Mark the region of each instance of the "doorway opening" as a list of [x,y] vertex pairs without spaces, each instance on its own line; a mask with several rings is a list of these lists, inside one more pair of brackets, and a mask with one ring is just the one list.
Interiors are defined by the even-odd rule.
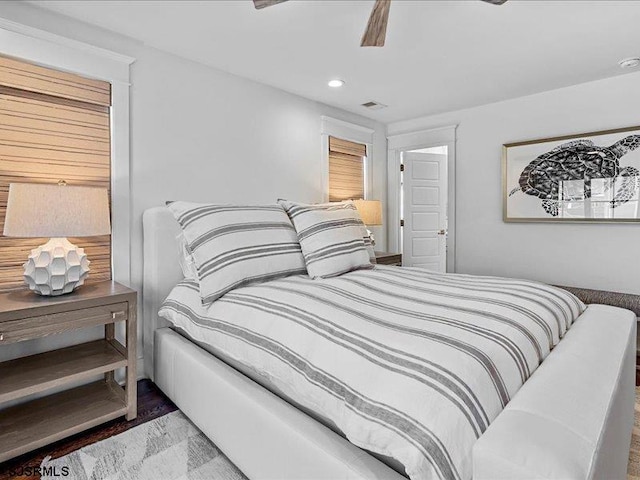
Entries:
[[454,267],[447,264],[449,217],[449,145],[439,145],[422,148],[414,148],[400,151],[400,231],[399,244],[402,252],[403,266],[419,267],[439,272],[451,271]]

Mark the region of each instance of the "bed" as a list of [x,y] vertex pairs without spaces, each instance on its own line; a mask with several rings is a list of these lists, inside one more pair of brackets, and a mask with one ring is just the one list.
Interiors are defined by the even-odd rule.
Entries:
[[[180,228],[166,208],[147,210],[144,216],[144,333],[145,365],[157,384],[221,449],[250,478],[352,478],[403,479],[403,468],[383,455],[374,455],[350,443],[325,421],[306,410],[263,387],[264,382],[229,358],[218,358],[212,350],[167,325],[156,313],[170,290],[182,279],[175,240]],[[633,419],[635,354],[635,317],[630,311],[592,304],[580,315],[564,338],[510,400],[473,445],[473,479],[525,478],[624,478]]]

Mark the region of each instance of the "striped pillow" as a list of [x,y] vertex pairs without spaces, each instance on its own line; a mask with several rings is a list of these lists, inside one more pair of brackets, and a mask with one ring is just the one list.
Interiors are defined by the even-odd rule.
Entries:
[[309,275],[313,278],[326,278],[336,276],[353,270],[373,267],[369,253],[363,239],[363,230],[366,230],[354,205],[349,202],[312,205],[295,203],[281,200],[280,204],[284,207],[295,227]]
[[281,205],[248,206],[199,204],[178,201],[170,203],[168,207],[182,228],[188,249],[192,255],[196,266],[200,285],[200,294],[203,304],[210,304],[231,290],[248,284],[267,281],[272,279],[295,274],[306,274],[305,264],[295,230]]
[[187,246],[187,243],[182,232],[175,238],[178,243],[179,255],[179,261],[182,272],[185,279],[192,279],[197,281],[198,276],[196,267],[195,262]]
[[[355,205],[350,199],[346,201],[338,202],[332,202],[317,204],[297,204],[306,207],[320,210],[322,209],[327,210],[341,208],[346,204],[352,205],[356,213],[357,218],[361,220],[360,214],[359,214]],[[369,256],[371,264],[377,264],[374,248],[368,231],[364,223],[361,222],[361,228],[363,240]],[[293,203],[283,199],[278,199],[278,202],[284,206],[286,203]]]

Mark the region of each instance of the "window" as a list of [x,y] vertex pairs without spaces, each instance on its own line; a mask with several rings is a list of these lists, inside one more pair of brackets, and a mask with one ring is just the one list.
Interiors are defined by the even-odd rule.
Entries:
[[341,201],[351,199],[363,199],[365,196],[365,171],[366,145],[345,140],[330,136],[329,139],[329,201]]
[[[110,190],[111,155],[110,150],[110,118],[111,88],[110,84],[0,56],[0,235],[3,227],[9,184],[13,182],[34,183],[56,183],[61,179],[72,185],[99,186]],[[45,243],[48,239],[33,239],[9,238],[0,236],[0,291],[22,287],[23,264],[31,249]],[[85,249],[91,261],[91,280],[111,279],[111,235],[69,240]]]

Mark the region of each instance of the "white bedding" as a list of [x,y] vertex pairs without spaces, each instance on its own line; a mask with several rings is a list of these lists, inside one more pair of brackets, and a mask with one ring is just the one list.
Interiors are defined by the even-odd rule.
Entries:
[[532,281],[433,273],[425,270],[378,266],[374,270],[358,271],[327,280],[312,280],[302,275],[230,291],[207,309],[201,306],[196,283],[187,280],[175,287],[159,313],[198,341],[211,345],[229,357],[269,378],[276,388],[305,407],[332,421],[355,445],[400,461],[411,479],[471,479],[471,447],[586,307],[570,293]]

